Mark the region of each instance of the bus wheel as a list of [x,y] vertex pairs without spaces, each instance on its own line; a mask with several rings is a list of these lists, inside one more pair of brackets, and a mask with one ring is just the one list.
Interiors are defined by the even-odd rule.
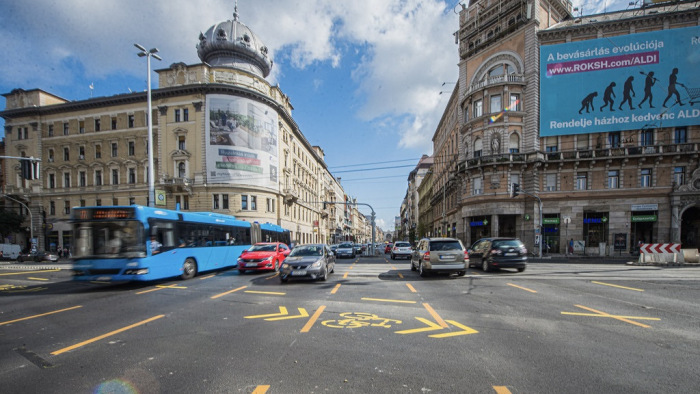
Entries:
[[187,258],[183,264],[181,278],[187,280],[185,279],[190,279],[194,277],[196,275],[197,271],[197,265],[194,259],[190,258]]

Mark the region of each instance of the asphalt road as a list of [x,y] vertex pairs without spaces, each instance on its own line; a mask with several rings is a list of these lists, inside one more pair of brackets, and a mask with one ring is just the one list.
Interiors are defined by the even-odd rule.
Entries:
[[235,271],[219,271],[184,281],[115,285],[70,282],[69,265],[3,264],[0,268],[0,391],[10,393],[40,392],[63,393],[113,392],[118,393],[370,393],[697,393],[700,358],[700,269],[627,266],[623,264],[566,264],[541,262],[530,264],[525,272],[505,271],[486,273],[471,268],[466,276],[420,278],[405,261],[392,261],[383,257],[340,260],[327,282],[293,281],[283,285],[274,273],[240,275]]

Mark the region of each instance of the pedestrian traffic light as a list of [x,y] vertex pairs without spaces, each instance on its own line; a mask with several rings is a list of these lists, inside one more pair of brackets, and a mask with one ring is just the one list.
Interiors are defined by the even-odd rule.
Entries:
[[39,162],[34,160],[28,159],[20,160],[21,175],[23,179],[28,180],[32,180],[39,179]]
[[512,183],[511,190],[511,196],[512,198],[518,196],[519,194],[520,189],[520,185],[517,183]]

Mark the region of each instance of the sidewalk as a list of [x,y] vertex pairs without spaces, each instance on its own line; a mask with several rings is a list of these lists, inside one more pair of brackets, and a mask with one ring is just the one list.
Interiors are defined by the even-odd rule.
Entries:
[[628,253],[620,255],[611,256],[585,255],[579,254],[567,255],[563,254],[550,253],[541,258],[537,257],[530,257],[528,260],[529,263],[562,263],[585,264],[623,264],[639,266],[653,266],[676,267],[696,267],[700,268],[700,264],[696,263],[684,263],[680,262],[676,263],[654,263],[650,262],[644,263],[639,263],[639,257],[631,255]]

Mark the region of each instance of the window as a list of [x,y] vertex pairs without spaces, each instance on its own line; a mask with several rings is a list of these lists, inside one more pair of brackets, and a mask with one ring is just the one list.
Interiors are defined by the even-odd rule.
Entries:
[[587,173],[585,172],[578,172],[576,175],[576,185],[575,190],[586,190],[587,188]]
[[187,108],[183,109],[183,121],[187,122],[188,120],[189,122],[189,113]]
[[96,199],[95,202],[95,206],[102,206],[102,202],[101,199]]
[[587,134],[579,134],[577,135],[576,136],[576,146],[577,150],[588,150],[590,146],[589,143],[589,135]]
[[185,137],[186,136],[178,136],[178,149],[181,150],[186,150]]
[[502,104],[501,95],[494,95],[490,97],[490,104],[489,109],[490,113],[494,113],[501,112],[502,110]]
[[185,178],[186,176],[186,166],[184,162],[180,162],[178,165],[178,177],[181,178]]
[[96,145],[95,148],[95,157],[96,159],[100,159],[101,157],[101,145]]
[[244,195],[241,195],[241,209],[244,210],[248,210],[248,196]]
[[84,199],[80,199],[80,207],[85,207],[86,205],[86,201]]
[[267,212],[275,212],[275,199],[269,198],[267,198]]
[[229,208],[229,195],[227,194],[222,194],[222,209],[228,210]]
[[135,154],[135,142],[133,141],[129,141],[128,144],[128,155],[130,156],[134,156]]
[[545,190],[548,191],[555,191],[557,190],[556,185],[557,174],[553,173],[551,174],[546,174],[545,183]]
[[619,132],[612,132],[608,133],[608,139],[609,147],[612,148],[619,148],[621,145],[621,132],[617,131]]
[[179,204],[181,209],[184,210],[188,210],[189,208],[189,197],[186,195],[181,196],[176,194],[175,199],[176,205],[178,205]]
[[87,175],[85,171],[80,171],[79,174],[79,186],[82,187],[88,186],[87,185]]
[[508,110],[511,111],[520,111],[521,109],[520,98],[520,94],[516,94],[512,93],[514,94],[510,94],[510,102]]
[[114,197],[116,198],[113,198],[112,204],[113,206],[117,206],[119,205],[119,201],[118,198]]
[[118,145],[115,141],[114,143],[111,143],[111,156],[113,157],[117,157],[118,155]]
[[473,179],[472,180],[472,195],[479,195],[483,194],[482,178],[475,178]]
[[116,130],[117,128],[117,119],[116,117],[112,117],[111,120],[111,128],[112,130]]
[[129,180],[129,184],[135,184],[136,182],[136,169],[134,168],[129,168],[129,172],[128,174]]
[[49,149],[48,152],[48,161],[50,162],[54,162],[55,158],[54,157],[54,151],[53,149]]
[[640,146],[647,146],[654,145],[653,132],[653,130],[644,130],[640,132]]
[[84,121],[80,121],[79,124],[79,132],[80,134],[84,134],[85,132],[85,126]]
[[135,197],[130,197],[129,200],[129,205],[134,205],[136,204]]
[[255,196],[250,196],[250,209],[253,210],[257,210],[257,197]]
[[174,112],[174,121],[176,122],[180,122],[180,109],[175,109]]
[[70,201],[66,200],[65,202],[64,200],[64,214],[69,215],[70,213]]
[[615,189],[619,188],[619,170],[611,170],[609,171],[608,172],[608,188],[611,189]]
[[[213,208],[214,210],[218,210],[219,208],[219,195],[217,194],[213,194]],[[176,110],[176,112],[180,112],[178,111]]]
[[64,155],[63,153],[64,159],[62,160],[66,161],[69,161],[70,159],[69,149],[68,147],[64,147],[63,149]]
[[101,186],[102,184],[102,171],[100,170],[96,170],[95,173],[95,185],[97,186]]
[[85,147],[83,146],[79,146],[79,160],[84,160],[85,158]]
[[687,128],[685,127],[679,127],[674,130],[674,143],[676,144],[680,144],[687,143]]
[[128,126],[129,128],[133,128],[135,126],[134,119],[134,115],[128,115]]
[[118,185],[119,183],[119,171],[116,169],[112,169],[112,185]]
[[51,215],[55,215],[56,213],[56,205],[54,201],[50,201],[50,205],[49,214]]
[[517,133],[512,133],[509,138],[509,152],[515,154],[515,153],[519,153],[519,137]]
[[48,179],[49,185],[47,186],[51,189],[53,189],[56,187],[56,183],[55,174],[49,174],[49,181]]
[[474,158],[476,158],[481,157],[482,153],[483,145],[482,140],[479,138],[477,138],[474,143]]
[[684,184],[685,182],[685,167],[674,167],[673,176],[673,182],[675,186],[680,186]]
[[546,137],[545,144],[545,148],[546,152],[557,152],[558,150],[558,144],[557,137],[555,136],[553,137]]
[[70,174],[71,173],[67,172],[65,173],[64,174],[64,188],[69,188],[70,186]]
[[467,107],[465,110],[464,108],[463,114],[464,118],[464,122],[470,121],[469,120],[469,110]]
[[641,169],[640,184],[641,187],[651,187],[651,180],[652,170],[647,168],[648,169]]
[[48,137],[53,137],[54,135],[54,127],[53,125],[49,125],[48,128]]
[[68,135],[69,133],[69,124],[68,122],[64,122],[63,125],[63,135]]
[[95,131],[100,131],[101,121],[100,119],[95,119],[94,121],[94,125]]
[[478,100],[473,103],[473,118],[475,118],[479,117],[483,115],[483,104],[482,100]]

